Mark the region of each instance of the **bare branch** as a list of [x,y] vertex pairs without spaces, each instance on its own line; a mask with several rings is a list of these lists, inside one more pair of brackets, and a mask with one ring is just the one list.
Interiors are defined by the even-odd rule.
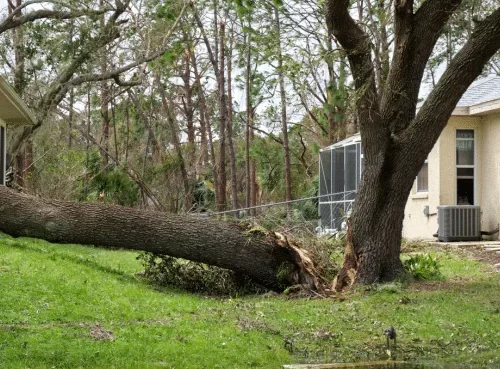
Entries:
[[209,60],[211,61],[214,71],[218,71],[218,63],[215,57],[213,52],[202,22],[196,9],[194,6],[194,3],[191,2],[191,5],[197,26],[198,26],[202,34],[203,39],[209,56]]
[[99,143],[92,135],[86,132],[82,129],[80,129],[81,134],[95,145],[102,151],[106,153],[117,166],[122,165],[126,170],[126,172],[133,181],[139,186],[154,205],[158,211],[165,211],[165,209],[161,203],[158,200],[149,186],[144,180],[137,170],[132,167],[127,163],[121,163],[117,157],[116,157]]
[[43,124],[50,111],[61,102],[71,86],[68,82],[81,65],[91,58],[95,51],[119,37],[119,33],[118,26],[124,22],[118,20],[119,16],[126,10],[125,6],[128,6],[130,0],[127,0],[125,4],[115,10],[104,26],[96,36],[88,41],[78,56],[69,63],[49,86],[39,103],[37,109],[37,122],[32,126],[25,126],[23,130],[16,141],[11,144],[9,148],[9,154],[16,153],[23,142],[35,131]]
[[[374,69],[371,57],[371,50],[369,37],[355,22],[349,13],[349,0],[326,0],[325,5],[326,17],[328,29],[330,30],[346,52],[354,79],[354,83],[357,94],[356,104],[362,135],[363,146],[367,149],[366,154],[367,159],[377,156],[379,152],[383,151],[385,145],[388,141],[390,135],[387,125],[380,125],[379,99],[376,87]],[[386,143],[381,146],[381,142]]]
[[24,8],[30,5],[47,1],[29,1],[14,9],[0,24],[0,34],[26,23],[41,19],[58,19],[60,20],[77,18],[87,16],[101,15],[112,10],[111,8],[105,8],[93,11],[94,10],[82,10],[66,11],[42,9],[33,11],[23,15],[19,16],[19,12]]

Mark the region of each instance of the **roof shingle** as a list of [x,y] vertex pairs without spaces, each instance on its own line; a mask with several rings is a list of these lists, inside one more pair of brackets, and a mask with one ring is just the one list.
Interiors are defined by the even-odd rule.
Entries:
[[468,107],[491,101],[500,99],[500,76],[494,75],[475,81],[464,94],[458,103],[456,107]]

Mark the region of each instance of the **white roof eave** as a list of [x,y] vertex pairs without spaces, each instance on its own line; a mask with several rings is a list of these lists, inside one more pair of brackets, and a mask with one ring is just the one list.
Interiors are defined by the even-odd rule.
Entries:
[[8,117],[2,117],[2,111],[0,111],[0,118],[10,127],[14,126],[31,125],[35,124],[36,119],[34,115],[24,102],[14,90],[7,82],[4,78],[0,76],[0,93],[4,96],[5,100],[5,106],[9,109],[13,109],[15,113],[14,116]]
[[360,133],[356,133],[356,134],[338,142],[334,144],[328,146],[320,150],[320,152],[325,151],[331,150],[340,147],[342,147],[358,143],[362,142],[361,141],[361,137]]

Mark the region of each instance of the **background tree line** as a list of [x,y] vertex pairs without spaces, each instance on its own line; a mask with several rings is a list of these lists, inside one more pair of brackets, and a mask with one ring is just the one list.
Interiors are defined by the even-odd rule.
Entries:
[[[9,0],[0,22],[0,70],[37,115],[37,124],[9,133],[9,162],[15,169],[17,185],[32,193],[57,199],[106,202],[174,212],[238,209],[264,203],[310,196],[317,187],[318,149],[358,131],[358,122],[354,112],[357,96],[349,70],[346,53],[327,30],[323,1],[304,0],[282,1],[238,0],[163,1],[153,0],[37,1]],[[387,79],[394,39],[392,1],[358,0],[351,6],[350,13],[371,37],[370,47],[375,66],[376,83],[381,89]],[[495,8],[495,0],[467,0],[447,25],[434,50],[425,73],[428,84],[434,86],[442,71],[471,33],[475,23]],[[485,72],[500,72],[499,57],[491,60]],[[310,203],[310,215],[314,216],[314,203]]]

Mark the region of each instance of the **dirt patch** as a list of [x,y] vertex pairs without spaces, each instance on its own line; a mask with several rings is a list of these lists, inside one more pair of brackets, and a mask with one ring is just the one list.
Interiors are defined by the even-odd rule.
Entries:
[[95,325],[90,328],[90,337],[93,339],[98,341],[105,340],[113,341],[114,340],[113,333],[111,330],[107,330],[103,328],[98,324]]
[[[402,252],[405,253],[420,251],[443,251],[452,252],[463,258],[474,260],[491,265],[496,265],[500,264],[500,251],[493,251],[488,248],[495,246],[494,244],[486,243],[463,243],[459,242],[453,243],[423,242],[410,242],[402,246]],[[500,272],[500,266],[495,269]],[[500,248],[500,242],[496,244]]]
[[[482,246],[475,245],[477,246],[464,247],[466,253],[469,253],[473,259],[485,263],[489,264],[494,265],[500,264],[500,251],[491,251]],[[500,267],[496,269],[500,272]]]
[[468,289],[467,281],[465,279],[463,280],[435,281],[424,281],[414,282],[409,285],[408,289],[412,291],[430,291],[447,290],[451,290],[459,292],[463,291]]

